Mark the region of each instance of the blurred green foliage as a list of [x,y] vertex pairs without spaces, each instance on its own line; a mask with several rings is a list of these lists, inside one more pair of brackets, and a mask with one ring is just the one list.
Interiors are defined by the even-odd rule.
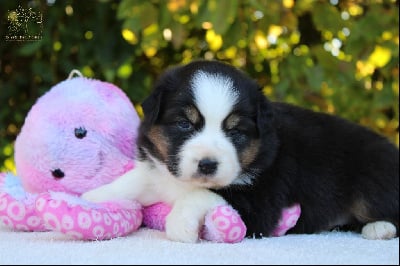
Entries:
[[[29,1],[0,1],[0,55],[0,160],[1,170],[13,170],[13,144],[26,115],[35,100],[57,83],[66,79],[71,69],[78,69],[86,76],[108,81],[122,88],[141,112],[139,104],[148,94],[155,78],[168,66],[201,58],[223,60],[240,68],[259,81],[266,95],[274,100],[289,102],[319,111],[336,114],[366,126],[386,136],[398,145],[399,141],[398,128],[399,64],[399,30],[399,2],[392,0],[332,0],[328,1],[296,0],[148,0],[98,1],[33,0]],[[41,35],[39,40],[10,40],[6,38],[11,33],[23,35],[28,33],[22,28],[18,30],[9,28],[25,17],[15,12],[19,8],[26,11],[32,10],[41,15],[40,27],[35,26],[36,34]]]

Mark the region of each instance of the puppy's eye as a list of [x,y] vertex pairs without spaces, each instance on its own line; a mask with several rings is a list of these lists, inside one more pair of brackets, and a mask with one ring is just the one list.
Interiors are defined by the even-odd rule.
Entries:
[[238,145],[246,143],[247,137],[246,133],[238,129],[232,129],[227,132],[228,137],[230,137],[233,143],[238,144]]
[[75,137],[79,139],[81,139],[85,137],[87,133],[87,130],[83,127],[78,127],[80,128],[75,128],[74,133],[75,133]]
[[189,131],[193,130],[193,124],[186,120],[181,120],[177,122],[176,123],[177,128],[178,128],[182,131]]

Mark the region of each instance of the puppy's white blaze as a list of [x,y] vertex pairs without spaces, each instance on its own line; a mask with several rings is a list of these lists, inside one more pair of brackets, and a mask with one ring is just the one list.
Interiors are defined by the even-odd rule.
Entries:
[[232,110],[233,105],[237,103],[238,98],[238,94],[234,88],[232,80],[228,77],[223,76],[219,74],[212,74],[199,71],[194,74],[192,82],[194,96],[197,107],[203,116],[207,119],[206,122],[220,127],[222,126],[222,122]]
[[[181,175],[180,174],[180,179],[197,183],[201,186],[208,187],[218,187],[230,184],[240,174],[240,165],[235,148],[223,134],[220,130],[215,130],[215,128],[206,126],[206,128],[190,139],[183,145],[180,154],[181,161],[179,166]],[[205,158],[210,158],[216,160],[218,163],[217,170],[215,174],[209,177],[203,178],[198,174],[198,163]]]
[[[200,186],[213,187],[228,185],[239,175],[240,169],[240,165],[235,148],[226,136],[222,129],[224,119],[229,115],[238,99],[238,94],[233,86],[232,80],[226,77],[216,74],[210,74],[199,71],[194,76],[192,82],[195,104],[203,117],[205,122],[204,128],[190,139],[181,147],[180,156],[181,159],[179,167],[181,180],[185,180],[199,183]],[[210,158],[218,161],[218,167],[216,172],[213,176],[199,179],[198,167],[199,161],[205,158]]]

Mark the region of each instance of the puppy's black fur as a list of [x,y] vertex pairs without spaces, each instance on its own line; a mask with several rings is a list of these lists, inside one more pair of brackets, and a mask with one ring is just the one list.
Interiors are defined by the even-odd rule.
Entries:
[[[295,227],[288,233],[310,233],[329,230],[338,226],[346,226],[356,229],[369,222],[380,221],[389,221],[395,225],[398,233],[399,219],[399,150],[386,139],[367,129],[334,116],[314,112],[283,103],[269,103],[264,99],[260,99],[263,108],[272,110],[272,117],[264,118],[261,111],[259,119],[263,126],[259,127],[263,143],[272,140],[262,138],[264,129],[272,130],[275,134],[268,133],[274,140],[275,155],[273,159],[268,157],[270,145],[262,145],[259,155],[253,163],[263,170],[251,186],[233,186],[216,192],[224,196],[240,213],[248,228],[248,235],[269,235],[275,226],[282,208],[297,202],[301,205],[302,213]],[[273,162],[268,164],[267,160]]]
[[315,112],[288,104],[269,101],[261,92],[257,83],[242,72],[226,64],[214,61],[196,61],[185,66],[180,66],[166,72],[159,80],[152,95],[143,104],[145,119],[141,127],[139,146],[143,146],[163,162],[160,150],[170,150],[173,155],[179,145],[189,137],[165,129],[162,134],[176,137],[167,139],[172,143],[156,144],[148,135],[150,128],[156,124],[161,126],[164,120],[168,119],[171,110],[190,102],[190,77],[198,70],[230,77],[240,97],[234,111],[249,120],[241,129],[241,141],[235,141],[238,136],[227,134],[238,151],[238,155],[252,140],[259,140],[256,155],[242,167],[243,173],[247,171],[254,177],[251,184],[235,184],[213,190],[221,195],[239,212],[247,227],[247,236],[269,236],[278,223],[282,209],[296,203],[300,203],[302,212],[296,225],[288,233],[314,233],[342,226],[358,229],[367,223],[378,221],[387,221],[393,223],[399,232],[399,150],[385,138],[366,128],[338,117],[322,113]]

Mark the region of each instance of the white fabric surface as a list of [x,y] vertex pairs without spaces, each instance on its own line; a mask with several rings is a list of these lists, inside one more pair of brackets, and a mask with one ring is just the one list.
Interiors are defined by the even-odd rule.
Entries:
[[274,264],[278,265],[291,264],[317,264],[321,265],[334,264],[354,264],[371,265],[386,264],[399,265],[399,238],[388,240],[365,240],[358,234],[347,232],[330,232],[308,235],[290,235],[259,239],[246,239],[236,244],[227,244],[204,242],[193,244],[180,243],[167,240],[163,232],[142,228],[128,236],[107,241],[75,241],[65,236],[55,232],[13,232],[6,228],[0,226],[0,265],[21,264],[115,264],[140,264],[144,265],[159,264],[165,265],[170,264],[215,264],[219,265],[260,264]]

